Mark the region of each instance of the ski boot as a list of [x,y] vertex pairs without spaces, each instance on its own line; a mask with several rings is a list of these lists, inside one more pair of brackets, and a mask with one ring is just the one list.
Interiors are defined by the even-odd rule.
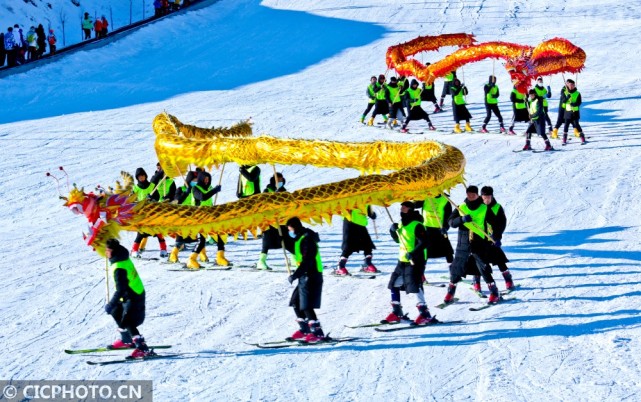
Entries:
[[309,322],[309,328],[310,332],[305,337],[304,341],[307,343],[316,343],[325,341],[326,337],[322,329],[319,321],[311,320]]
[[420,304],[417,304],[417,309],[419,310],[419,314],[415,320],[414,319],[414,324],[417,325],[426,325],[435,321],[437,321],[431,315],[426,305],[422,303],[418,303]]
[[487,284],[490,291],[490,294],[488,300],[488,304],[496,304],[500,301],[500,297],[498,289],[495,283],[493,282]]
[[558,137],[558,128],[554,128],[551,132],[550,137],[551,138],[553,139],[557,139]]
[[368,256],[365,256],[361,271],[363,272],[372,273],[376,273],[380,272],[374,265],[372,262],[372,256],[370,255],[366,255]]
[[160,258],[167,258],[168,256],[167,250],[160,250],[160,255],[159,253]]
[[516,133],[513,128],[514,127],[510,127],[508,131],[508,134],[511,135],[516,135]]
[[473,284],[472,286],[474,291],[477,292],[481,292],[481,289],[480,276],[476,275],[473,278]]
[[359,121],[361,122],[359,123],[365,124],[364,119],[365,121],[365,115],[362,115]]
[[138,248],[140,247],[140,243],[138,243],[134,242],[130,254],[135,258],[142,258],[142,251]]
[[487,131],[485,124],[480,131],[482,133],[489,133],[488,129]]
[[456,287],[457,285],[453,283],[449,283],[448,287],[447,292],[444,298],[444,303],[447,304],[453,303],[454,296],[456,291]]
[[334,271],[334,275],[341,276],[346,276],[350,275],[346,268],[344,267],[339,267]]
[[372,117],[368,120],[367,125],[368,126],[373,126],[374,122],[374,118]]
[[178,263],[179,261],[178,256],[179,252],[179,248],[178,247],[174,247],[168,258],[168,262],[173,263]]
[[295,331],[288,339],[289,340],[303,340],[310,333],[309,326],[307,320],[301,318],[297,318],[296,321],[297,322],[299,326],[299,330]]
[[443,112],[443,109],[437,105],[436,105],[433,113],[438,113]]
[[460,124],[458,123],[456,123],[453,131],[456,133],[462,133],[462,131],[460,127]]
[[526,143],[522,150],[525,151],[529,151],[533,150],[530,144],[530,141],[526,141]]
[[385,323],[391,323],[389,324],[397,323],[401,322],[403,319],[407,319],[403,312],[400,302],[394,301],[391,302],[391,303],[393,310],[385,319],[380,322]]
[[406,128],[404,127],[400,129],[400,132],[403,133],[407,133],[410,131]]
[[507,271],[502,272],[503,277],[504,277],[506,288],[506,290],[510,291],[510,290],[514,289],[514,285],[511,273],[510,274],[509,270],[505,270]]
[[139,249],[141,252],[145,251],[148,238],[146,237],[144,237],[141,241],[139,247]]
[[120,334],[120,339],[115,340],[109,347],[109,349],[127,349],[133,347],[134,345],[133,341],[127,329],[118,328],[117,330]]
[[547,140],[545,141],[546,147],[545,145],[544,151],[554,151],[554,149],[550,143],[549,140]]
[[568,143],[567,142],[568,133],[566,132],[563,133],[562,146],[564,146]]
[[206,249],[204,246],[203,248],[198,255],[200,261],[205,263],[209,262],[209,259],[206,253]]
[[269,256],[265,253],[261,253],[259,259],[259,260],[256,265],[256,269],[263,270],[271,270],[271,269],[267,264],[267,256]]
[[465,131],[468,132],[472,132],[474,131],[469,122],[466,122],[465,127]]
[[500,127],[500,133],[505,134],[506,132],[506,130],[504,126],[502,124]]
[[429,130],[433,131],[437,130],[435,126],[434,126],[430,123],[428,127],[429,129]]
[[581,131],[580,135],[581,145],[585,145],[587,142],[583,133]]
[[218,252],[217,250],[216,260],[216,264],[220,266],[229,266],[231,265],[229,261],[225,258],[224,251],[225,250],[219,250]]
[[574,131],[574,136],[578,138],[580,137],[581,133],[577,128],[574,128],[573,133]]
[[198,254],[199,253],[192,252],[186,264],[186,267],[189,269],[200,269],[201,267],[197,260]]
[[157,355],[156,353],[147,346],[144,339],[141,335],[133,336],[133,341],[136,347],[130,356],[130,358],[135,359],[139,359]]

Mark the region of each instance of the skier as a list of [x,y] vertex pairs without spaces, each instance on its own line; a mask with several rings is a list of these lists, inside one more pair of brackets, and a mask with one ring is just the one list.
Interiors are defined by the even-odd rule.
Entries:
[[362,251],[364,255],[364,262],[361,269],[363,272],[374,273],[379,272],[372,262],[372,250],[376,249],[374,244],[367,229],[368,218],[375,220],[377,216],[369,205],[366,208],[366,215],[361,209],[355,209],[351,210],[351,220],[343,219],[343,230],[342,251],[337,268],[333,274],[342,276],[349,275],[346,266],[348,259],[352,253]]
[[551,138],[556,139],[558,138],[558,129],[563,125],[564,121],[565,108],[567,99],[569,95],[568,88],[567,89],[567,82],[562,88],[560,92],[559,105],[558,109],[557,120],[551,135]]
[[[488,248],[491,246],[484,233],[487,223],[494,224],[492,213],[487,214],[488,208],[478,194],[478,188],[470,185],[466,190],[466,197],[465,202],[459,206],[464,215],[460,214],[458,210],[454,210],[448,221],[450,226],[458,229],[458,240],[454,260],[450,266],[450,282],[444,300],[445,305],[453,302],[457,284],[468,274],[475,275],[479,272],[486,282],[490,292],[488,303],[495,304],[500,300],[498,289],[491,274],[491,269],[487,263]],[[469,257],[473,260],[474,269],[470,272],[466,272],[466,266]]]
[[547,123],[549,128],[549,132],[552,133],[553,131],[551,120],[549,116],[549,106],[548,99],[551,98],[551,91],[549,86],[545,87],[544,86],[542,77],[538,77],[537,82],[534,88],[533,88],[536,92],[538,97],[543,98],[543,107],[545,114],[545,120]]
[[380,74],[377,82],[378,86],[375,88],[376,92],[376,101],[372,116],[369,120],[367,124],[369,126],[373,126],[376,115],[380,114],[383,115],[384,121],[383,123],[386,124],[388,120],[389,107],[390,97],[388,88],[385,82],[386,78],[384,74]]
[[[198,173],[193,171],[189,171],[186,176],[184,185],[176,190],[174,202],[180,205],[194,205],[192,190],[192,187],[197,184],[197,177]],[[191,238],[184,238],[177,234],[174,247],[169,255],[168,262],[173,263],[179,263],[178,255],[181,250],[183,250],[187,243],[193,243],[195,240]]]
[[[262,243],[262,248],[259,260],[256,265],[256,268],[262,270],[272,270],[267,264],[268,251],[271,249],[281,249],[283,241],[287,250],[293,253],[293,241],[287,234],[287,227],[283,225],[279,226],[284,237],[281,237],[277,228],[271,227],[263,232]],[[283,175],[280,172],[276,174],[278,180],[276,183],[274,176],[270,177],[270,181],[263,193],[287,192],[284,186],[286,181]]]
[[526,142],[523,148],[524,151],[528,150],[532,150],[531,143],[531,137],[532,133],[537,133],[544,139],[546,146],[544,150],[546,151],[550,151],[554,150],[550,143],[545,131],[545,118],[544,120],[545,113],[543,107],[543,99],[537,96],[537,93],[535,89],[529,89],[529,102],[528,111],[531,120],[527,130],[526,131]]
[[259,167],[255,165],[241,165],[239,168],[240,175],[239,176],[237,190],[237,197],[240,199],[249,197],[256,194],[260,194],[260,179],[261,171]]
[[84,34],[84,40],[92,39],[91,38],[91,31],[93,28],[93,22],[90,17],[88,12],[84,12],[84,18],[81,23]]
[[390,129],[394,126],[398,125],[397,117],[399,112],[401,113],[403,117],[406,117],[405,111],[403,107],[403,100],[405,96],[405,90],[402,86],[398,84],[396,77],[391,77],[390,83],[387,87],[389,92],[390,100],[389,107],[391,111],[389,115],[388,126]]
[[517,122],[530,122],[526,101],[526,96],[520,92],[514,87],[510,95],[510,100],[513,106],[513,115],[510,127],[509,128],[508,133],[512,135],[516,135],[516,132],[514,132],[514,127]]
[[456,70],[454,70],[446,75],[444,78],[444,83],[441,96],[439,105],[440,109],[443,109],[444,103],[444,102],[446,95],[451,95],[451,88],[453,81],[456,77]]
[[[197,181],[196,185],[192,187],[192,191],[193,201],[195,206],[213,206],[213,196],[221,190],[220,184],[212,188],[211,183],[211,175],[205,171],[200,171],[197,177]],[[206,240],[204,235],[199,233],[198,236],[198,243],[191,254],[186,265],[188,269],[200,269],[201,267],[197,260],[198,256],[204,262],[209,261],[206,254],[205,244]],[[219,236],[218,235],[219,241],[222,241]]]
[[112,277],[114,281],[116,290],[111,299],[105,306],[106,313],[111,315],[117,323],[121,338],[112,343],[111,348],[116,349],[136,347],[130,357],[139,358],[156,355],[146,344],[137,327],[143,323],[145,318],[145,289],[126,248],[121,245],[117,239],[109,239],[106,243],[105,256],[109,260]]
[[431,121],[428,114],[421,107],[421,89],[418,88],[418,82],[415,78],[411,82],[410,88],[406,91],[409,97],[410,107],[409,115],[406,118],[400,131],[404,133],[408,132],[407,126],[411,120],[418,120],[423,119],[427,121],[430,130],[436,130]]
[[409,318],[402,311],[400,290],[404,289],[407,294],[416,294],[417,306],[419,314],[413,323],[417,325],[423,325],[433,322],[438,322],[430,314],[425,300],[423,286],[423,277],[427,256],[427,235],[423,223],[423,218],[415,209],[414,202],[406,201],[401,204],[401,224],[393,223],[390,229],[390,233],[394,241],[399,243],[399,255],[396,267],[390,278],[388,288],[391,292],[391,303],[393,311],[383,320],[389,323],[396,323]]
[[56,46],[57,40],[53,29],[49,29],[49,34],[47,38],[48,44],[49,42],[49,49],[50,49],[49,53],[52,55],[56,53]]
[[505,134],[505,130],[502,116],[498,107],[499,88],[496,84],[496,77],[490,74],[488,83],[484,85],[485,99],[486,116],[484,120],[481,132],[488,133],[488,131],[486,127],[489,122],[491,118],[493,112],[496,116],[500,125],[500,132]]
[[471,115],[466,106],[465,96],[469,93],[465,85],[461,83],[459,79],[454,79],[450,90],[452,95],[453,117],[456,124],[454,130],[455,133],[461,133],[462,131],[459,124],[461,120],[466,120],[465,131],[472,132],[473,130],[470,124]]
[[[147,180],[147,175],[145,171],[142,167],[136,169],[135,175],[137,182],[133,187],[132,191],[136,195],[138,203],[148,198],[154,190],[155,186]],[[142,252],[140,248],[141,241],[145,238],[151,236],[148,234],[138,232],[130,253],[136,258],[142,258]],[[160,257],[163,258],[167,257],[166,243],[161,233],[153,236],[157,237],[160,245]]]
[[153,200],[164,202],[170,202],[175,199],[176,190],[176,186],[174,180],[170,177],[166,177],[160,163],[157,163],[156,167],[156,171],[152,177],[150,182],[154,185],[154,189],[150,196]]
[[365,124],[365,119],[367,115],[374,106],[376,102],[376,97],[377,79],[374,75],[370,79],[370,83],[367,88],[365,92],[368,99],[368,104],[360,119],[361,123]]
[[580,137],[582,146],[586,143],[585,137],[579,123],[580,115],[579,109],[582,102],[581,95],[577,89],[574,81],[568,78],[567,83],[568,93],[566,101],[564,116],[564,129],[562,145],[566,145],[569,125],[572,124],[575,137]]
[[[440,108],[435,95],[434,83],[433,82],[427,86],[424,82],[422,85],[421,100],[427,102],[432,102],[434,106],[434,110],[433,113],[437,113],[442,112],[442,109]],[[426,66],[428,66],[432,63],[426,63]]]
[[[501,248],[501,241],[506,225],[506,216],[503,208],[496,200],[493,196],[493,188],[489,186],[484,186],[481,190],[481,198],[488,209],[488,213],[492,213],[494,217],[494,223],[488,226],[488,233],[494,241],[493,246],[489,249],[488,258],[490,263],[498,266],[504,278],[507,291],[514,288],[513,278],[506,264],[508,260]],[[474,275],[473,285],[474,291],[481,292],[480,275]]]
[[415,201],[416,208],[422,208],[423,218],[423,225],[425,226],[427,242],[427,251],[429,259],[445,257],[448,264],[452,262],[454,252],[447,234],[449,228],[448,219],[452,212],[452,207],[446,198],[439,194],[435,197],[429,197],[422,201]]
[[323,266],[318,246],[319,238],[318,234],[310,229],[304,228],[299,218],[294,217],[287,220],[288,234],[294,241],[294,253],[297,269],[288,278],[290,285],[297,279],[298,283],[292,294],[289,305],[294,308],[299,328],[291,337],[291,339],[304,341],[310,343],[320,342],[329,339],[325,336],[314,310],[320,308],[323,282]]

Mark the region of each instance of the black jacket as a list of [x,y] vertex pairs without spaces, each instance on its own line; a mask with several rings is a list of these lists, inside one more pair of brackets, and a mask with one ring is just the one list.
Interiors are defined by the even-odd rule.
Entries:
[[312,280],[319,277],[322,278],[322,273],[318,272],[316,261],[316,256],[318,252],[318,243],[320,240],[318,233],[308,228],[303,228],[301,232],[297,234],[295,241],[296,243],[303,235],[307,234],[300,244],[300,249],[302,257],[301,263],[293,274],[294,278],[297,279],[303,276],[308,276],[310,280]]
[[[176,188],[175,181],[172,181],[167,194],[163,198],[163,200],[160,200],[160,196],[157,190],[153,192],[150,196],[150,198],[156,201],[169,201],[173,200],[176,196]],[[161,169],[155,172],[150,181],[157,187],[162,180],[164,176],[164,171]],[[167,180],[171,180],[168,176],[162,184],[162,186],[165,186]]]
[[[401,222],[404,227],[408,225],[415,220],[421,224],[416,225],[414,234],[416,243],[414,249],[411,253],[411,258],[416,265],[424,265],[426,260],[424,250],[426,250],[428,246],[427,233],[423,224],[423,217],[416,210],[403,215],[402,213]],[[398,230],[398,226],[395,222],[390,229],[390,235],[396,243],[400,243],[397,231]]]
[[492,228],[492,236],[494,240],[499,241],[501,240],[506,227],[506,223],[507,219],[503,208],[500,206],[496,215],[490,210],[498,203],[494,197],[492,201],[488,206],[488,213],[493,215],[492,223],[490,224]]
[[[242,165],[239,170],[241,176],[254,184],[254,193],[248,196],[254,195],[260,193],[260,177],[261,171],[259,167],[255,165],[255,168],[250,171],[247,169],[252,166]],[[241,177],[239,177],[237,191],[237,197],[240,198],[247,197],[241,193]]]
[[[192,191],[195,202],[195,205],[199,205],[203,202],[208,200],[212,198],[219,190],[215,189],[211,187],[211,176],[208,172],[202,171],[198,173],[198,178],[197,187],[193,187]],[[206,189],[203,193],[198,187]],[[208,184],[205,183],[205,178],[208,178]]]

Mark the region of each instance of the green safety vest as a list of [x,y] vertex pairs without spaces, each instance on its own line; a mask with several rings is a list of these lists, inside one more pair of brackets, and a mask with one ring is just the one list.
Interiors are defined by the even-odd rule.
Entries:
[[168,195],[170,188],[174,181],[174,180],[170,178],[166,178],[162,186],[158,188],[159,198],[161,200],[166,196]]
[[368,103],[374,104],[375,103],[375,99],[371,99],[376,97],[376,93],[374,91],[374,87],[378,84],[376,83],[374,84],[370,84],[368,87],[368,92],[372,98],[369,99]]
[[353,223],[364,227],[368,225],[368,216],[365,214],[359,209],[355,209],[351,211],[351,222]]
[[[399,239],[399,255],[398,259],[402,262],[409,262],[405,255],[414,251],[416,246],[415,229],[420,223],[416,221],[412,221],[407,226],[403,226],[399,225],[399,228],[397,232]],[[427,260],[427,250],[425,250],[424,255]]]
[[386,100],[385,93],[385,89],[388,88],[386,84],[381,85],[379,84],[380,85],[380,89],[376,94],[376,99],[379,100]]
[[454,75],[451,71],[450,73],[446,74],[444,78],[445,82],[449,82],[453,81],[454,77]]
[[154,190],[155,186],[151,183],[150,184],[146,189],[143,189],[136,184],[135,186],[134,184],[132,191],[136,194],[138,202],[145,200],[149,194],[150,195]]
[[515,109],[524,109],[526,108],[525,99],[525,95],[520,93],[518,90],[514,89],[513,88],[512,92],[515,96],[517,100],[514,104]]
[[[207,200],[203,201],[200,202],[199,206],[212,206],[213,204],[213,197],[212,197]],[[209,190],[204,190],[201,186],[197,185],[196,188],[198,188],[202,193],[206,193],[206,192],[211,190],[212,189],[211,185],[208,189]],[[196,205],[196,201],[194,197],[192,192],[192,200],[193,204],[191,205]]]
[[482,238],[486,238],[482,231],[485,227],[485,221],[487,210],[487,205],[483,204],[480,207],[473,211],[469,209],[470,208],[464,203],[460,205],[460,209],[463,211],[464,215],[470,215],[472,218],[472,222],[464,223],[464,226]]
[[497,104],[498,102],[498,98],[494,97],[498,94],[498,87],[494,84],[491,89],[487,92],[486,97],[486,103],[489,104]]
[[535,98],[534,100],[530,102],[529,107],[529,113],[531,117],[532,120],[538,120],[538,117],[535,117],[536,113],[537,113],[539,98]]
[[181,188],[182,191],[185,192],[188,190],[189,192],[188,196],[186,198],[182,203],[181,205],[195,205],[193,197],[193,195],[189,186],[185,185],[184,184]]
[[547,94],[548,93],[547,89],[542,87],[536,86],[534,86],[534,89],[539,97],[543,98],[543,105],[544,107],[548,107]]
[[414,89],[411,88],[411,87],[407,89],[407,93],[409,94],[410,100],[410,106],[412,107],[421,105],[421,94],[422,90],[418,88]]
[[569,92],[568,95],[569,96],[566,101],[565,108],[566,111],[573,111],[575,112],[579,110],[579,106],[572,106],[572,103],[576,102],[577,99],[579,95],[579,91],[577,90],[573,92]]
[[444,197],[439,197],[437,198],[429,198],[425,200],[423,206],[424,226],[432,228],[441,228],[445,218],[444,214],[445,212],[445,207],[449,201]]
[[454,97],[454,101],[456,105],[465,105],[466,103],[465,104],[464,92],[463,87],[461,87],[459,92]]
[[433,87],[433,82],[432,84],[426,85],[425,84],[425,89],[427,90],[431,90]]
[[[302,262],[303,257],[300,249],[300,245],[302,241],[307,235],[307,233],[306,233],[297,240],[295,244],[295,252],[294,257],[297,264],[299,267]],[[316,260],[316,264],[318,272],[321,273],[323,272],[323,266],[319,250],[317,249]]]
[[396,103],[401,102],[400,91],[401,93],[401,89],[399,86],[395,87],[389,86],[387,87],[390,93],[391,103]]
[[[248,180],[241,174],[240,177],[240,184],[239,184],[241,189],[240,193],[245,197],[249,196],[254,195],[255,190],[255,186],[253,182]],[[256,169],[256,166],[252,166],[248,171],[251,172],[255,169]]]
[[135,268],[133,263],[129,257],[127,260],[117,262],[110,264],[111,274],[115,282],[116,279],[115,272],[118,269],[122,269],[126,270],[129,286],[135,293],[139,295],[144,292],[144,287],[142,282]]

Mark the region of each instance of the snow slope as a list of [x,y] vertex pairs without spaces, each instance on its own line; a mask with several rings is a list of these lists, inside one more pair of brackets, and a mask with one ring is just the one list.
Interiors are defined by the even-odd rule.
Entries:
[[[425,400],[526,401],[629,401],[641,399],[639,353],[641,282],[638,211],[634,208],[640,184],[641,137],[635,129],[641,119],[639,79],[634,68],[641,60],[636,48],[641,11],[631,3],[568,1],[562,3],[543,1],[288,1],[224,0],[208,8],[156,22],[102,49],[80,52],[55,63],[1,80],[0,131],[0,194],[5,201],[0,217],[0,252],[5,280],[4,296],[0,301],[0,379],[152,379],[157,400],[206,400],[421,401]],[[456,146],[466,154],[468,184],[492,185],[509,218],[504,244],[516,282],[521,283],[517,301],[474,313],[467,309],[482,302],[462,284],[457,293],[462,302],[441,311],[433,307],[443,299],[444,288],[425,288],[430,310],[443,320],[465,320],[465,324],[386,334],[343,326],[380,320],[389,311],[388,275],[368,282],[326,276],[320,321],[334,336],[362,336],[362,341],[331,347],[259,351],[242,342],[284,338],[295,329],[293,312],[287,306],[291,289],[284,274],[242,272],[169,272],[156,262],[136,262],[148,292],[147,320],[141,329],[151,343],[173,343],[176,351],[191,353],[180,359],[102,368],[86,366],[84,357],[62,355],[63,348],[101,345],[114,339],[113,322],[104,312],[104,262],[82,244],[81,232],[86,222],[62,208],[53,184],[43,173],[64,165],[74,182],[88,189],[114,183],[120,170],[153,169],[155,161],[151,120],[164,109],[190,124],[219,126],[252,116],[257,134],[345,141],[435,139]],[[451,32],[473,32],[479,41],[502,40],[532,45],[554,36],[566,37],[587,51],[586,71],[577,78],[584,101],[581,120],[590,142],[580,147],[575,140],[556,153],[517,154],[510,151],[522,147],[524,139],[490,134],[456,135],[433,133],[413,137],[362,126],[356,121],[365,105],[362,93],[371,75],[385,72],[384,58],[387,47],[416,37]],[[356,171],[280,165],[291,190],[359,175]],[[474,125],[479,128],[484,114],[482,86],[494,67],[490,60],[464,67]],[[387,236],[390,220],[378,206],[376,265],[388,274],[393,268],[397,250]],[[332,266],[340,255],[341,223],[337,217],[331,226],[320,227],[322,260]],[[261,248],[257,240],[230,242],[227,254],[233,262],[254,262]],[[508,74],[495,62],[504,116],[510,116]],[[234,201],[237,170],[226,168],[220,202]],[[427,278],[437,282],[448,271],[444,260],[429,262]],[[449,112],[432,117],[436,126],[449,131],[453,124]],[[563,77],[551,79],[554,107]],[[403,296],[404,309],[415,317],[414,299]],[[452,50],[419,56],[423,61],[436,60]],[[452,191],[456,201],[464,199],[462,186]],[[282,253],[273,251],[269,261],[277,265]],[[123,242],[130,245],[135,235],[123,232]],[[356,269],[360,256],[350,258],[350,269]],[[152,239],[148,247],[154,255],[158,244]],[[542,140],[534,139],[533,146],[542,149]],[[398,217],[398,206],[390,207],[393,217]]]

